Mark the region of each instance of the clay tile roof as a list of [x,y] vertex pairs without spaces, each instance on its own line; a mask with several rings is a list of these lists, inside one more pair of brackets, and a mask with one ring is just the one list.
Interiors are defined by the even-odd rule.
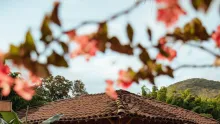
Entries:
[[120,118],[124,116],[130,116],[134,117],[135,116],[148,119],[168,120],[176,122],[188,123],[201,124],[219,124],[216,120],[209,118],[201,116],[191,111],[186,110],[175,106],[169,105],[165,103],[159,102],[155,100],[147,99],[138,95],[122,90],[117,90],[118,96],[119,96],[117,100],[113,100],[104,93],[88,95],[84,95],[82,96],[69,99],[65,99],[57,101],[55,101],[34,109],[33,112],[30,108],[31,113],[28,113],[28,118],[27,118],[29,122],[39,122],[48,118],[56,114],[64,114],[60,121],[64,120],[78,121],[82,120],[97,119],[112,117],[118,117]]

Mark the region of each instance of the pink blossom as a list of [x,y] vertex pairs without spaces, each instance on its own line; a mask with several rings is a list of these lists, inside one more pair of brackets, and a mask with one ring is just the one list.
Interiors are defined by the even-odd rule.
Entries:
[[167,42],[165,37],[163,37],[159,39],[159,44],[161,45],[165,45],[166,43]]
[[35,94],[35,90],[33,88],[33,84],[26,81],[22,79],[17,79],[19,78],[15,79],[15,82],[14,91],[19,95],[26,100],[31,100],[34,94]]
[[106,94],[112,98],[113,99],[117,99],[117,95],[116,91],[115,91],[113,86],[114,82],[111,80],[106,80],[106,85],[107,83],[106,90]]
[[0,83],[0,87],[2,90],[2,95],[5,96],[9,95],[10,91],[11,91],[11,87],[13,84],[13,80],[10,76],[3,73],[0,73],[0,78],[1,76]]
[[215,42],[217,47],[220,48],[220,24],[217,28],[216,33],[215,31],[212,35],[212,38]]
[[10,91],[11,91],[11,87],[13,84],[13,78],[9,76],[10,70],[10,68],[6,65],[5,65],[2,63],[0,63],[0,78],[1,76],[0,81],[0,87],[2,90],[2,95],[5,96],[9,95]]
[[63,32],[69,37],[70,41],[73,41],[76,35],[76,31],[74,30],[69,30],[71,31]]
[[81,36],[76,36],[74,40],[75,40],[75,42],[79,45],[77,49],[71,52],[73,53],[70,54],[71,58],[73,58],[80,55],[85,55],[87,60],[89,60],[91,56],[95,56],[97,51],[98,51],[98,50],[97,46],[98,42],[97,40],[90,40],[89,36],[85,35]]
[[178,4],[178,0],[156,0],[157,3],[163,3],[169,5]]
[[42,83],[42,82],[41,78],[37,76],[30,72],[29,75],[29,77],[32,83],[36,86],[40,86]]
[[180,6],[177,1],[178,0],[157,0],[157,3],[164,3],[165,5],[165,7],[161,8],[158,9],[157,14],[157,20],[165,23],[167,27],[168,27],[174,24],[178,20],[181,15],[185,15],[186,13]]
[[131,72],[122,70],[120,70],[119,73],[119,77],[117,81],[118,85],[119,86],[123,88],[124,89],[126,89],[130,87],[133,81],[133,75],[132,77]]
[[172,49],[172,48],[165,46],[162,47],[162,48],[164,52],[167,52],[165,53],[169,55],[167,56],[162,55],[164,54],[159,53],[156,58],[159,59],[172,61],[177,55],[177,54],[176,50]]

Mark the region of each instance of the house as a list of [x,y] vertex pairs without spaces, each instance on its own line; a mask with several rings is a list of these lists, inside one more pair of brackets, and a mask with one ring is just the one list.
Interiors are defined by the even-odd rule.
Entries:
[[33,124],[38,124],[52,116],[58,114],[64,114],[60,120],[54,123],[57,124],[86,124],[84,123],[93,124],[219,124],[216,120],[210,118],[204,117],[198,114],[188,110],[161,102],[134,94],[127,91],[122,90],[118,90],[118,99],[114,100],[112,99],[104,93],[96,94],[85,95],[69,99],[65,99],[57,101],[52,102],[37,108],[31,109],[27,117],[28,123]]

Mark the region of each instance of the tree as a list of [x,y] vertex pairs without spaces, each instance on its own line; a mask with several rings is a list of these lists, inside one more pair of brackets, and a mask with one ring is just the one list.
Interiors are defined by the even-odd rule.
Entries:
[[74,96],[78,96],[86,94],[88,94],[85,88],[85,87],[84,83],[80,80],[75,80],[73,85],[72,92],[73,97]]
[[61,99],[69,98],[71,97],[70,94],[71,90],[72,92],[72,88],[73,82],[66,79],[62,76],[58,75],[59,76],[50,76],[44,79],[43,79],[42,83],[42,87],[41,87],[37,90],[41,91],[40,93],[42,94],[39,94],[43,96],[50,101],[53,101]]
[[157,94],[158,90],[157,86],[153,86],[152,89],[151,96],[150,94],[151,98],[157,99],[155,98],[157,98]]
[[157,100],[161,101],[166,102],[167,96],[167,88],[165,87],[161,87],[157,92]]
[[[23,43],[16,45],[11,45],[7,53],[2,53],[1,58],[0,68],[2,76],[5,81],[0,81],[0,86],[3,90],[2,94],[5,96],[9,95],[10,91],[8,87],[16,86],[20,84],[28,84],[23,80],[17,80],[15,81],[8,78],[8,73],[5,73],[4,59],[11,60],[16,66],[23,67],[31,73],[31,77],[46,77],[50,75],[49,66],[52,65],[58,67],[70,67],[66,59],[74,58],[81,55],[85,56],[87,60],[96,55],[97,52],[105,53],[106,50],[111,50],[118,53],[132,56],[137,55],[142,65],[139,69],[133,70],[130,68],[119,71],[119,76],[116,82],[120,87],[127,88],[133,83],[137,83],[141,80],[146,80],[155,85],[155,78],[163,75],[174,78],[174,72],[183,68],[195,68],[220,67],[220,55],[219,51],[210,50],[203,43],[213,42],[211,45],[217,49],[220,49],[220,26],[213,28],[211,33],[208,32],[202,22],[199,18],[195,18],[186,23],[184,26],[178,27],[174,27],[174,30],[166,32],[163,37],[158,37],[156,42],[152,40],[153,34],[152,30],[148,27],[145,28],[148,40],[144,42],[149,42],[151,46],[147,47],[135,41],[134,36],[136,32],[129,22],[125,28],[128,41],[127,44],[122,44],[119,37],[109,35],[108,29],[109,23],[115,19],[128,14],[137,8],[147,0],[138,0],[134,5],[103,20],[99,21],[90,21],[88,20],[79,24],[72,28],[64,29],[62,22],[59,15],[60,7],[61,2],[55,2],[51,13],[46,14],[42,21],[42,24],[40,28],[40,37],[36,42],[36,40],[32,35],[32,31],[28,29]],[[185,64],[174,67],[169,64],[165,64],[159,61],[167,61],[171,63],[176,57],[179,51],[172,47],[179,43],[189,46],[192,48],[198,49],[207,53],[215,58],[213,62],[203,65],[199,65],[195,63]],[[180,1],[176,0],[155,0],[157,7],[157,21],[164,23],[166,27],[170,27],[177,22],[180,17],[184,17],[187,13],[180,4]],[[200,12],[201,9],[205,13],[207,13],[210,7],[211,3],[216,2],[212,0],[191,0],[189,3],[191,4],[195,11]],[[89,25],[97,25],[97,31],[86,34],[80,35],[76,32],[82,27]],[[44,51],[39,51],[36,44],[37,41],[42,43],[46,50]],[[69,50],[69,44],[75,42],[78,46],[78,48],[73,50]],[[56,51],[52,46],[54,43],[60,46],[62,53]],[[25,93],[18,91],[22,89],[15,88],[15,90],[21,97],[25,98]],[[150,54],[149,49],[153,49],[157,52],[156,57]],[[32,91],[33,87],[28,87],[30,92],[26,92],[26,94],[33,95]],[[47,62],[43,63],[39,59],[44,57]],[[57,26],[55,34],[51,25]],[[63,40],[63,36],[68,36],[67,40]],[[137,50],[140,51],[138,55],[133,52]],[[35,59],[32,58],[32,54],[36,55]],[[68,53],[71,57],[65,57]],[[45,55],[46,52],[51,54],[49,55]],[[25,99],[30,100],[30,96]],[[53,35],[58,34],[60,35]]]
[[[153,98],[159,101],[165,102],[169,104],[175,105],[182,108],[190,110],[202,115],[203,116],[212,117],[217,120],[220,120],[220,105],[219,96],[218,96],[215,98],[205,99],[201,97],[196,96],[191,94],[189,89],[187,89],[183,91],[174,91],[168,96],[166,87],[161,87],[158,91],[157,87],[152,87],[152,92],[146,92],[144,88],[144,87],[141,88],[142,92],[142,96],[150,98]],[[157,93],[157,97],[152,97]]]

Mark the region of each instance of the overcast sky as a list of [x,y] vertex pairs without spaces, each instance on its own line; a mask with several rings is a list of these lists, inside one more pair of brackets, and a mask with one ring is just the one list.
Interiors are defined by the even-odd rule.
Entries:
[[[0,33],[1,51],[7,51],[10,44],[19,44],[24,38],[25,32],[30,28],[34,34],[35,38],[39,37],[39,28],[44,15],[48,12],[50,12],[53,6],[53,0],[0,0]],[[105,89],[105,79],[117,79],[119,69],[125,69],[130,66],[136,71],[141,65],[141,64],[137,57],[133,57],[115,53],[109,50],[105,54],[99,53],[87,63],[83,57],[79,57],[70,61],[70,68],[66,69],[62,68],[56,68],[52,67],[51,71],[53,75],[61,75],[66,77],[67,79],[72,80],[80,79],[84,82],[89,93],[94,93],[103,92]],[[103,20],[108,17],[119,11],[127,8],[135,3],[135,0],[63,0],[61,6],[60,14],[64,29],[69,29],[83,21],[88,20]],[[129,21],[134,28],[135,32],[135,43],[141,42],[145,46],[149,45],[145,31],[147,26],[151,27],[153,31],[153,39],[155,43],[160,36],[164,35],[167,30],[172,30],[172,28],[166,29],[164,25],[156,21],[156,6],[153,0],[148,0],[137,9],[136,9],[130,14],[119,18],[110,23],[109,24],[109,31],[111,36],[115,35],[119,37],[122,42],[126,43],[127,40],[125,32],[125,27]],[[194,11],[188,1],[184,0],[179,0],[188,14],[184,17],[180,19],[176,26],[182,26],[193,18],[196,17],[200,18],[203,22],[209,33],[211,33],[220,23],[219,7],[220,1],[218,0],[213,0],[210,11],[205,15]],[[178,81],[195,77],[200,78],[204,78],[212,80],[220,80],[220,69],[212,68],[206,69],[182,69],[175,72],[175,78],[173,79],[163,76],[156,79],[156,84],[159,86],[167,86]],[[173,48],[178,49],[178,57],[172,62],[172,66],[176,66],[188,63],[203,64],[207,63],[208,64],[213,63],[214,57],[202,51],[185,46],[177,45]],[[140,85],[133,84],[128,90],[136,93],[140,91],[140,87],[143,85],[152,86],[146,81],[142,81]],[[82,34],[89,33],[96,30],[96,25],[90,25],[80,29],[78,33]],[[214,46],[214,41],[208,41],[210,42],[203,44],[214,51],[219,52]],[[156,52],[151,51],[152,58],[156,56]]]

